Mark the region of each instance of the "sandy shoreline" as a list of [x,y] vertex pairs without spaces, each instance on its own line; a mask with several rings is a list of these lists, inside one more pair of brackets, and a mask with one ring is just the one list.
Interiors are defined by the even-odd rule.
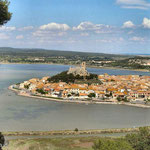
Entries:
[[27,94],[21,94],[19,90],[13,88],[12,84],[10,87],[9,85],[9,89],[15,92],[16,92],[17,95],[27,97],[34,98],[42,100],[52,101],[61,102],[71,103],[86,104],[104,104],[119,105],[125,105],[134,107],[145,108],[150,108],[150,106],[142,104],[134,104],[128,103],[122,102],[124,103],[114,102],[104,102],[90,101],[74,100],[68,100],[58,99],[46,97],[39,96],[35,96]]

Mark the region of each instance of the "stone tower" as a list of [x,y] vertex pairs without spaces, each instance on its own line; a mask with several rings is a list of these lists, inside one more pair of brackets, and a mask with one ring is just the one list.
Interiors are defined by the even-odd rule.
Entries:
[[86,67],[86,62],[82,62],[81,66],[85,71]]
[[86,62],[82,62],[81,66],[79,67],[72,68],[72,67],[68,70],[67,74],[72,74],[76,76],[77,75],[83,76],[87,76],[91,75],[87,72],[86,67]]

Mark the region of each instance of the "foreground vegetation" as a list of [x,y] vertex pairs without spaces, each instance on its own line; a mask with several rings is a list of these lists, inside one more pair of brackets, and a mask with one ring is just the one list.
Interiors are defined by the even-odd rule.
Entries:
[[[3,149],[6,150],[129,150],[133,150],[131,146],[125,141],[120,139],[103,138],[91,137],[86,137],[84,138],[61,138],[43,139],[39,139],[33,140],[35,139],[24,139],[14,140],[10,141],[9,146]],[[110,148],[108,149],[108,145],[107,147],[105,146],[101,147],[104,149],[99,149],[99,145],[95,144],[97,145],[93,144],[99,139],[101,144],[105,144],[107,145],[107,142],[110,146]],[[117,146],[120,149],[115,149]],[[114,149],[112,149],[113,147]]]
[[9,3],[7,0],[0,0],[0,25],[4,25],[5,24],[11,19],[12,13],[10,13],[8,9]]
[[24,139],[10,140],[9,145],[6,147],[4,147],[4,150],[150,150],[150,131],[148,127],[143,127],[138,129],[140,130],[136,133],[132,133],[128,134],[124,137],[115,138],[109,137],[83,137],[65,138],[59,138],[39,139]]

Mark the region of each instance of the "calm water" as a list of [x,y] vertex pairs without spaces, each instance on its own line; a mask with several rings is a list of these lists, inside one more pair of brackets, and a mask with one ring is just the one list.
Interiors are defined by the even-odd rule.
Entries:
[[[37,77],[50,76],[60,72],[68,69],[70,66],[58,65],[19,65],[0,65],[0,131],[28,131],[32,130],[36,131],[53,130],[76,129],[74,128],[85,129],[92,129],[111,128],[134,127],[141,126],[150,125],[150,109],[139,108],[127,106],[113,105],[100,105],[92,104],[88,105],[82,104],[76,104],[64,103],[45,101],[24,97],[18,96],[11,91],[7,90],[8,86],[12,84],[24,81],[33,77]],[[131,74],[150,75],[150,73],[146,72],[141,72],[122,70],[95,69],[88,69],[89,72],[100,74],[106,73],[111,74],[126,74],[124,75]]]

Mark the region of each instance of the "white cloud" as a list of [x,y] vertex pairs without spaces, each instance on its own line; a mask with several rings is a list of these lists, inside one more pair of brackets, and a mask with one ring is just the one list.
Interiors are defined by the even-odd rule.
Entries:
[[121,5],[121,7],[131,9],[144,9],[145,10],[150,8],[150,2],[149,2],[146,0],[116,0],[117,4]]
[[73,30],[90,30],[95,28],[97,26],[94,26],[94,24],[90,22],[81,22],[77,27],[73,27]]
[[81,22],[77,27],[73,27],[73,30],[83,30],[81,31],[86,30],[101,30],[105,28],[110,28],[110,26],[108,25],[98,24],[94,24],[90,22]]
[[105,39],[107,38],[103,39],[99,39],[95,41],[97,42],[104,43],[110,43],[119,42],[123,42],[124,40],[125,39],[121,37],[119,38],[112,38],[108,37],[110,38]]
[[142,6],[122,6],[122,8],[131,9],[136,9],[147,10],[149,8]]
[[150,19],[146,18],[144,18],[143,21],[142,26],[143,24],[144,28],[150,28]]
[[140,41],[143,42],[145,39],[143,37],[139,37],[135,36],[131,38],[128,40],[134,41],[138,41],[136,42]]
[[72,28],[74,32],[75,31],[84,31],[88,32],[93,31],[91,32],[99,34],[104,33],[108,33],[112,32],[112,28],[114,28],[108,25],[100,24],[94,24],[91,22],[82,22],[77,26]]
[[136,25],[133,24],[133,22],[129,21],[126,22],[125,21],[122,27],[125,28],[132,28]]
[[31,34],[35,37],[45,38],[49,37],[47,38],[58,37],[64,36],[68,33],[64,32],[51,32],[39,30],[36,31]]
[[99,39],[95,41],[98,43],[110,43],[114,42],[110,39]]
[[70,27],[66,24],[62,24],[52,23],[48,23],[50,24],[39,26],[41,27],[38,29],[42,30],[47,30],[54,31],[52,30],[57,31],[66,31],[70,29]]
[[25,37],[23,35],[20,35],[16,36],[16,39],[23,39]]
[[51,39],[51,38],[64,36],[66,35],[68,30],[70,30],[70,27],[66,24],[48,23],[50,24],[40,26],[36,31],[32,33],[33,36],[38,38],[47,39]]
[[80,36],[89,36],[91,34],[96,34],[107,33],[111,33],[113,31],[113,27],[112,27],[108,25],[99,24],[95,24],[90,22],[81,22],[78,26],[70,27],[66,24],[48,23],[50,24],[40,26],[37,30],[32,33],[33,36],[37,38],[44,39],[52,39],[57,37],[58,38],[62,38],[60,37],[65,36],[65,38],[68,38],[70,36],[75,36],[73,37]]
[[10,27],[4,26],[0,26],[0,31],[12,31],[16,30],[16,27]]
[[79,35],[84,36],[86,36],[84,37],[89,36],[89,33],[82,33]]
[[66,32],[60,32],[56,35],[61,36],[62,36],[66,35]]
[[0,33],[0,40],[6,40],[10,38],[9,36],[3,33]]
[[23,27],[18,29],[19,31],[23,31],[32,30],[33,28],[33,26],[26,26],[28,27]]

